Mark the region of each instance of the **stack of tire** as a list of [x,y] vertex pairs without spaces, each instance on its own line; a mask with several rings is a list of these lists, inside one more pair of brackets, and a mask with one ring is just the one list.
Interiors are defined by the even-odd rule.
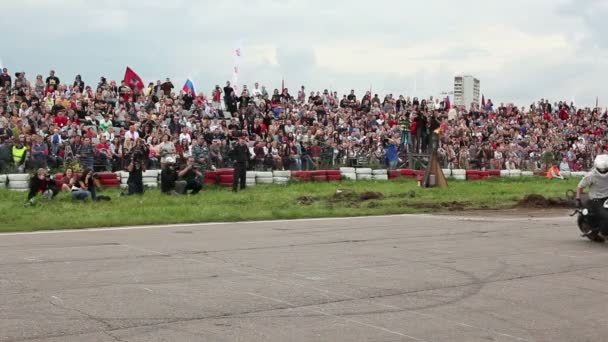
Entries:
[[[572,177],[571,176],[571,172],[569,171],[561,171],[560,174],[562,176],[566,178]],[[546,177],[546,174],[545,175]]]
[[256,176],[255,180],[256,184],[272,184],[273,182],[273,173],[271,172],[256,172]]
[[293,171],[291,177],[294,180],[302,182],[307,182],[312,181],[312,171]]
[[479,171],[475,170],[466,170],[465,172],[466,176],[466,180],[480,180],[481,178]]
[[326,172],[328,181],[341,181],[342,179],[342,175],[340,170],[327,170]]
[[203,182],[204,186],[214,186],[218,184],[218,175],[216,171],[207,171],[206,173],[205,171]]
[[370,168],[358,168],[357,167],[356,172],[357,181],[362,180],[371,180],[372,178],[372,169]]
[[467,180],[467,171],[463,169],[453,169],[452,172],[452,178],[456,180]]
[[411,169],[402,169],[401,171],[400,169],[401,176],[408,178],[416,178],[417,176],[415,173],[415,171]]
[[522,171],[520,170],[509,170],[509,177],[516,178],[521,177],[522,175]]
[[[160,171],[158,170],[146,170],[143,174],[143,182],[144,188],[154,188],[158,187],[159,181]],[[128,177],[128,172],[127,174],[127,179]]]
[[372,179],[376,181],[387,181],[388,179],[388,170],[384,169],[379,169],[377,170],[373,170],[372,173]]
[[312,180],[315,182],[327,182],[327,171],[325,170],[317,170],[311,172],[312,174]]
[[500,170],[500,177],[509,177],[510,175],[510,171],[508,170]]
[[533,171],[522,171],[521,174],[522,177],[530,177],[534,176],[534,175]]
[[8,183],[7,188],[10,190],[15,191],[24,192],[28,191],[29,187],[29,183],[30,175],[26,173],[27,174],[11,174],[7,175]]
[[389,170],[388,173],[388,179],[391,180],[397,179],[401,177],[401,174],[400,170]]
[[234,169],[218,169],[217,171],[216,169],[217,178],[220,186],[223,187],[232,187],[234,179]]
[[7,178],[7,176],[5,175],[0,175],[0,189],[2,189],[6,188]]
[[119,175],[120,181],[120,187],[123,188],[127,188],[128,186],[127,181],[128,183],[129,173],[125,171],[119,171],[120,177]]
[[254,171],[247,171],[246,174],[246,186],[255,186],[256,184],[256,172]]
[[442,170],[444,177],[449,178],[452,176],[452,170],[450,169],[442,169]]
[[113,188],[118,187],[121,185],[121,181],[116,174],[109,172],[104,172],[102,173],[98,173],[97,176],[102,186],[106,188]]
[[488,172],[490,177],[500,177],[501,175],[501,171],[499,170],[489,170]]
[[278,184],[285,185],[289,182],[291,175],[291,171],[284,171],[276,170],[274,171],[273,172],[273,183]]
[[351,167],[342,167],[340,168],[341,178],[344,180],[353,180],[353,181],[357,179],[356,173],[356,169]]

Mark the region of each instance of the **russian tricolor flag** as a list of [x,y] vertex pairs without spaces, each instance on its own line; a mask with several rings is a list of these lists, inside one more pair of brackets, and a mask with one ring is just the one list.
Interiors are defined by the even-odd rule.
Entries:
[[191,79],[188,78],[185,84],[182,89],[185,93],[189,93],[193,96],[196,96],[196,91],[194,83]]

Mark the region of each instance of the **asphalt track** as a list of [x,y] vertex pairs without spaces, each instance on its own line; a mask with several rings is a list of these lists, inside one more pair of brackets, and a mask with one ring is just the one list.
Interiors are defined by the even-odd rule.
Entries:
[[0,341],[411,341],[608,341],[608,245],[593,244],[579,237],[572,218],[565,216],[538,218],[480,216],[474,217],[453,217],[405,216],[126,228],[103,230],[0,235]]

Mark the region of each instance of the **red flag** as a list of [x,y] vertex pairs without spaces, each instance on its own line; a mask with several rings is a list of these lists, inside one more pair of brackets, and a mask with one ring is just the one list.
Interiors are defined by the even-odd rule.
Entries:
[[449,96],[447,96],[445,100],[445,106],[446,110],[450,110],[451,108],[451,104]]
[[482,100],[481,104],[483,109],[485,109],[486,105],[485,97],[482,93]]
[[144,89],[144,83],[140,76],[135,73],[131,68],[127,66],[124,78],[125,83],[130,87],[133,89],[136,88],[140,90]]

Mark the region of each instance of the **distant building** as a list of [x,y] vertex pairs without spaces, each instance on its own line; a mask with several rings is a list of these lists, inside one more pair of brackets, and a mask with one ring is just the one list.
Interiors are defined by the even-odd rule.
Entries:
[[480,104],[480,81],[474,77],[469,75],[460,75],[455,77],[454,82],[454,106],[464,106],[467,110],[471,108],[471,104]]

